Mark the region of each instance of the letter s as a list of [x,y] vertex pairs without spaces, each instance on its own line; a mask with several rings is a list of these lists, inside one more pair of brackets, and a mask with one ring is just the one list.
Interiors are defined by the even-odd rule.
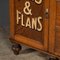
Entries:
[[41,31],[42,29],[42,25],[40,19],[41,21],[42,17],[38,17],[38,21],[40,28],[37,28],[38,31]]
[[38,4],[41,4],[42,2],[42,0],[37,1],[37,0],[34,1]]

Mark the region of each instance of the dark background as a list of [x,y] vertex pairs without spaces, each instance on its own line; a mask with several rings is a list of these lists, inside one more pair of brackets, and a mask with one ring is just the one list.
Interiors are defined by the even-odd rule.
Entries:
[[9,21],[10,23],[9,18],[9,0],[0,0],[0,25],[3,29],[4,30],[8,31],[9,29]]

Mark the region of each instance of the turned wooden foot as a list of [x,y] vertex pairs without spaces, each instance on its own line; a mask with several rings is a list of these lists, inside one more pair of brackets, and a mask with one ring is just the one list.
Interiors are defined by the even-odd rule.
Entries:
[[17,44],[13,44],[12,47],[12,49],[15,55],[18,55],[22,47],[20,46],[22,45]]

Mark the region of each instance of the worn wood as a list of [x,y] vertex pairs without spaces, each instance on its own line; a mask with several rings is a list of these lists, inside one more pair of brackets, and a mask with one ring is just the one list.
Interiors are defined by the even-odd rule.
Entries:
[[[33,6],[31,6],[32,9],[34,9],[34,12],[33,13],[36,13],[34,14],[35,16],[39,16],[39,14],[37,14],[36,9],[38,9],[39,12],[41,16],[43,16],[43,20],[40,21],[42,22],[43,25],[43,30],[41,32],[38,32],[31,29],[25,28],[20,26],[21,26],[16,24],[16,9],[20,10],[21,8],[23,8],[24,5],[24,2],[27,1],[25,0],[22,2],[22,0],[21,0],[21,3],[23,3],[23,5],[21,5],[19,0],[13,0],[13,1],[10,1],[10,6],[11,8],[10,8],[10,15],[11,17],[10,17],[11,18],[10,21],[11,23],[10,23],[10,26],[11,28],[10,28],[11,29],[11,36],[15,36],[16,34],[22,35],[24,37],[25,36],[26,37],[26,40],[28,37],[29,39],[36,40],[36,42],[35,43],[38,44],[40,42],[41,44],[39,44],[39,46],[42,45],[43,46],[43,50],[47,51],[48,50],[48,21],[50,20],[45,18],[45,9],[49,9],[49,0],[48,1],[46,0],[42,2],[43,4],[39,6],[37,5],[35,6],[35,3],[34,3],[30,1],[32,3],[34,4],[34,7]],[[35,17],[33,15],[29,17]],[[42,47],[39,47],[40,49],[42,49]],[[25,40],[24,41],[22,41],[24,44]],[[36,46],[34,43],[33,46]],[[37,6],[39,7],[39,8],[37,8]],[[31,41],[31,43],[34,41]],[[33,8],[36,7],[36,8]],[[44,7],[42,8],[42,7]],[[20,29],[20,28],[22,28]],[[26,31],[24,32],[24,31]],[[20,42],[20,40],[19,41]],[[27,41],[29,41],[27,40]],[[40,8],[41,7],[41,8]],[[40,9],[40,10],[39,10]],[[24,20],[25,21],[25,20]],[[21,39],[21,38],[20,39]],[[17,39],[16,39],[17,40]],[[27,43],[27,42],[26,42]],[[38,43],[37,42],[38,42]],[[29,43],[30,44],[30,43]]]
[[[48,29],[49,25],[49,15],[48,18],[47,20],[44,15],[44,22],[43,20],[44,24],[43,26],[44,30],[44,44],[45,48],[44,48],[47,52],[48,48],[48,39],[49,41],[48,35],[49,37],[48,33],[50,33],[48,31],[49,27]],[[45,10],[48,9],[48,14],[49,14],[49,0],[48,1],[46,0],[45,1]]]
[[[49,43],[52,43],[52,47],[51,46],[52,50],[49,51],[51,51],[56,55],[60,56],[60,0],[55,0],[55,5],[54,5],[56,9],[53,11],[57,14],[55,14],[55,18],[53,23],[55,23],[54,27],[55,29],[54,30],[54,34],[53,39],[54,37],[53,42],[52,41]],[[52,20],[53,20],[53,19],[52,18]],[[53,25],[52,24],[52,26],[53,26]]]
[[[11,0],[9,1],[10,5],[10,36],[12,40],[13,41],[17,42],[19,45],[21,43],[33,48],[39,51],[40,51],[40,50],[49,54],[55,55],[56,56],[60,56],[60,0],[44,0],[42,4],[38,6],[39,5],[35,5],[35,3],[30,0],[29,0],[33,6],[30,7],[35,10],[31,13],[35,13],[31,16],[27,16],[31,18],[37,16],[41,15],[42,17],[43,15],[43,19],[41,20],[43,27],[42,31],[39,32],[33,29],[33,30],[27,27],[26,29],[26,27],[22,27],[20,24],[16,24],[17,19],[16,14],[16,9],[20,10],[18,11],[22,11],[22,10],[24,6],[24,4],[26,0]],[[48,10],[48,18],[46,18],[45,11],[47,8]],[[26,21],[26,15],[22,12],[24,15],[24,24]],[[38,13],[37,11],[38,9]],[[32,20],[31,21],[32,23]]]
[[56,26],[60,26],[60,16],[57,15],[56,24]]
[[[38,40],[39,42],[41,42],[42,44],[44,44],[44,39],[43,38],[44,37],[43,30],[45,29],[43,28],[43,30],[39,32],[33,29],[33,30],[29,28],[28,27],[26,28],[26,27],[23,27],[19,24],[19,25],[16,25],[16,33],[31,38],[32,39]],[[44,3],[45,1],[43,1],[40,5],[35,4],[34,2],[30,1],[32,6],[31,5],[32,13],[33,15],[32,16],[28,16],[29,17],[32,19],[32,17],[43,16],[44,13],[44,8],[43,7],[44,7]],[[16,6],[15,9],[18,9],[19,11],[22,11],[23,8],[24,8],[24,4],[26,0],[23,1],[21,0],[21,1],[19,1],[17,0],[15,1],[15,5]],[[24,22],[26,22],[26,18],[28,17],[23,13],[24,14]],[[44,25],[43,21],[44,21],[44,18],[41,20],[42,25]],[[21,3],[23,4],[22,6]],[[37,12],[38,9],[38,12]],[[31,21],[32,22],[32,20]],[[33,6],[34,5],[34,6]],[[21,8],[20,8],[21,7]],[[39,13],[38,13],[39,12]],[[45,31],[44,31],[45,32]],[[46,35],[45,36],[46,36]]]
[[[43,51],[43,47],[41,43],[32,39],[27,38],[23,36],[16,34],[15,36],[15,40],[18,42],[26,44],[26,45],[31,46],[35,48],[42,49]],[[25,42],[23,42],[23,41],[24,41]]]
[[59,1],[57,0],[56,3],[57,11],[57,15],[60,15],[60,0]]
[[49,27],[49,52],[53,53],[54,52],[55,40],[55,25],[56,13],[56,1],[54,0],[50,0],[50,14]]
[[13,37],[15,33],[15,30],[14,19],[15,21],[14,16],[14,0],[9,0],[10,6],[9,4],[10,10],[9,9],[10,13],[10,37]]

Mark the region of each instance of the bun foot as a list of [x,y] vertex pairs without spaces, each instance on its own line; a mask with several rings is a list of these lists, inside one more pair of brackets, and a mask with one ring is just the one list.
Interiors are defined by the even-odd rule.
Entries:
[[21,45],[17,44],[13,44],[12,47],[12,49],[15,55],[19,55],[19,51],[20,52],[22,48]]

